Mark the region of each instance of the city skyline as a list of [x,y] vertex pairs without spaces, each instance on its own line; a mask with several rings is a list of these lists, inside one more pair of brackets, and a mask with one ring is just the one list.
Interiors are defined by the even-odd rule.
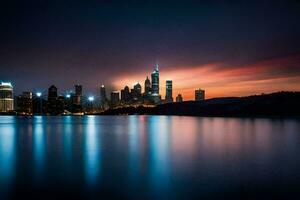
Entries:
[[[26,90],[38,91],[53,84],[63,91],[72,87],[76,84],[82,84],[87,92],[96,93],[100,84],[106,85],[108,91],[122,88],[125,84],[132,87],[135,82],[140,82],[143,86],[144,76],[154,63],[158,63],[161,67],[161,73],[169,76],[162,76],[160,81],[164,82],[168,79],[173,80],[174,94],[181,93],[186,100],[192,100],[195,88],[203,87],[207,91],[207,98],[226,96],[242,96],[286,90],[293,91],[300,91],[300,45],[298,20],[300,16],[298,11],[299,4],[293,1],[272,2],[260,1],[225,3],[175,2],[171,3],[161,2],[118,3],[114,2],[73,2],[73,3],[49,1],[36,2],[26,1],[26,3],[18,2],[5,2],[1,8],[2,16],[0,22],[2,29],[0,36],[1,47],[0,54],[0,63],[1,75],[0,80],[13,82],[16,87],[16,94]],[[165,97],[165,88],[161,87],[160,94]]]
[[[246,96],[264,93],[270,93],[280,91],[300,91],[300,77],[298,74],[298,70],[300,74],[300,68],[297,69],[298,61],[300,65],[300,54],[280,59],[270,60],[264,61],[248,66],[248,68],[242,68],[236,67],[229,70],[222,70],[222,63],[215,63],[201,66],[197,68],[187,68],[179,70],[166,70],[160,66],[160,73],[164,74],[160,77],[160,82],[164,83],[168,80],[173,80],[173,91],[174,95],[181,94],[184,98],[184,100],[194,100],[194,91],[199,87],[207,91],[206,98],[237,96]],[[144,85],[145,77],[151,77],[151,66],[145,71],[136,75],[129,75],[120,77],[108,84],[98,83],[92,87],[86,87],[78,81],[74,81],[74,84],[70,86],[53,84],[58,87],[60,91],[59,94],[63,95],[74,91],[73,86],[79,84],[84,86],[84,94],[87,96],[99,96],[99,88],[104,84],[108,93],[115,91],[121,91],[125,85],[132,89],[136,83],[142,84],[142,92],[144,92]],[[20,94],[24,91],[41,92],[46,92],[49,85],[44,88],[40,86],[26,89],[26,85],[23,85],[15,88],[16,93]],[[166,84],[160,84],[159,93],[162,97],[165,97],[166,88]],[[293,74],[289,74],[285,69],[285,65],[290,66],[288,67],[296,72]],[[203,75],[204,79],[200,80],[194,76],[198,73]],[[3,82],[10,82],[14,86],[16,85],[13,80],[5,79]],[[226,83],[225,85],[219,86],[217,85]],[[272,73],[268,72],[273,69]],[[24,90],[19,89],[24,87]]]
[[[164,100],[169,102],[173,102],[173,89],[172,85],[173,81],[169,79],[165,81],[165,84],[160,84],[159,65],[155,64],[153,68],[153,72],[151,74],[151,81],[146,75],[145,83],[141,85],[140,82],[136,82],[133,84],[125,84],[121,87],[128,88],[130,94],[131,93],[129,89],[129,85],[133,85],[130,88],[133,88],[130,90],[136,90],[139,86],[141,95],[150,95],[159,96],[159,101]],[[56,92],[58,96],[63,96],[69,99],[73,95],[77,97],[76,104],[79,104],[80,96],[85,96],[88,98],[92,98],[96,97],[99,98],[99,101],[102,102],[110,98],[107,98],[106,90],[106,86],[103,84],[97,88],[97,92],[91,93],[90,91],[86,92],[81,84],[78,83],[73,85],[73,89],[69,88],[60,92],[54,83],[48,89],[55,87]],[[47,96],[47,88],[44,88],[40,90],[35,90],[25,89],[22,93],[26,92],[30,92],[37,96],[45,97],[49,98],[49,90]],[[122,99],[122,92],[123,88],[118,88],[109,92],[114,93],[119,92],[119,98]],[[10,81],[6,82],[2,82],[2,84],[9,84],[13,89],[13,82]],[[162,98],[161,91],[165,90],[164,91],[165,98]],[[168,89],[169,94],[167,95],[165,94]],[[147,86],[147,90],[146,87],[146,81],[148,81]],[[14,94],[14,96],[18,96],[18,94]],[[169,89],[166,88],[169,87]]]

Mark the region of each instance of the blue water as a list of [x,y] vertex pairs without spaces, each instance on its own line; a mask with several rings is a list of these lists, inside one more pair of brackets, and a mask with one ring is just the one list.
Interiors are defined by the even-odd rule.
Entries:
[[93,199],[98,199],[102,197],[120,199],[197,199],[202,198],[272,199],[277,198],[286,199],[300,194],[300,119],[290,119],[205,118],[197,117],[145,116],[122,116],[44,117],[40,116],[28,117],[0,116],[0,199],[72,199],[76,198]]

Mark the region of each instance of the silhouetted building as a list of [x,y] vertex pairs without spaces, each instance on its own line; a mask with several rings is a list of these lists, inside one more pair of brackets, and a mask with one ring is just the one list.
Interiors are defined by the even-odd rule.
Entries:
[[[81,113],[82,111],[84,98],[83,97],[83,89],[82,85],[78,85],[78,84],[74,86],[75,88],[75,93],[71,94],[70,95],[70,99],[65,99],[65,109],[74,113]],[[71,107],[70,105],[71,103]]]
[[67,93],[65,97],[65,107],[64,109],[70,112],[72,112],[73,100],[75,95],[72,93]]
[[140,84],[138,83],[136,84],[135,84],[133,89],[131,93],[132,97],[134,101],[138,101],[141,100],[142,95],[142,91],[141,91],[142,89]]
[[129,92],[129,87],[127,86],[126,85],[122,91],[121,89],[121,101],[126,102],[124,103],[128,103],[130,101],[131,97],[130,90]]
[[44,99],[43,98],[41,94],[39,95],[37,95],[33,96],[33,113],[36,114],[43,114],[47,113],[47,106],[48,108],[47,101]]
[[65,112],[64,111],[66,107],[66,100],[64,96],[58,96],[57,101],[57,114],[61,114]]
[[78,105],[82,105],[82,85],[75,85],[75,96],[74,94],[72,98],[73,98],[72,102],[73,100],[73,104]]
[[195,101],[201,101],[205,100],[205,90],[199,89],[197,90],[195,90]]
[[152,78],[151,83],[152,81],[151,93],[152,99],[154,103],[159,103],[161,99],[160,95],[159,94],[159,68],[158,64],[156,64],[155,69],[152,73],[151,76],[151,80]]
[[176,96],[176,102],[183,102],[183,98],[181,94],[178,94],[177,98]]
[[58,98],[57,88],[53,85],[48,89],[48,102],[47,113],[52,114],[50,115],[55,115],[62,114],[63,112],[63,107],[64,109],[63,103],[63,99],[61,99],[65,97],[60,97]]
[[111,104],[113,107],[118,105],[119,103],[119,92],[118,91],[115,91],[111,92]]
[[14,109],[13,89],[13,87],[11,83],[3,82],[1,83],[0,84],[0,112],[6,112],[13,111]]
[[167,80],[166,83],[166,91],[165,102],[168,103],[173,102],[172,89],[172,80]]
[[102,103],[106,102],[107,99],[105,86],[102,84],[100,88],[100,102]]
[[82,96],[82,90],[83,92],[82,88],[82,85],[75,85],[75,95]]
[[48,101],[52,101],[57,100],[58,95],[57,94],[57,88],[53,85],[49,87],[48,92]]
[[151,83],[147,75],[144,85],[145,89],[145,93],[143,93],[147,96],[150,96],[151,94]]
[[17,112],[27,114],[31,114],[33,111],[33,103],[32,92],[23,92],[21,96],[20,94],[17,98]]

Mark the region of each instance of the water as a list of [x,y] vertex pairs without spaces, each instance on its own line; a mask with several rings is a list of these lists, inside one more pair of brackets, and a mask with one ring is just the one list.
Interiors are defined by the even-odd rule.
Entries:
[[263,119],[217,118],[158,116],[108,116],[62,117],[24,117],[0,116],[0,199],[24,198],[37,199],[56,199],[60,198],[69,199],[75,198],[96,199],[104,197],[123,199],[170,199],[229,198],[250,199],[265,198],[269,199],[278,198],[284,199],[300,194],[298,190],[300,185],[300,119]]

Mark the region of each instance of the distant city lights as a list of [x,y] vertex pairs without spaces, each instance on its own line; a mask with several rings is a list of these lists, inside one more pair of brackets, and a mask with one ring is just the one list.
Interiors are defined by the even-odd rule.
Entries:
[[4,86],[8,86],[12,87],[12,86],[11,82],[1,82],[1,85]]
[[89,96],[88,99],[90,102],[94,101],[94,97],[93,96]]
[[42,93],[41,92],[37,92],[36,95],[37,97],[41,97],[42,95]]

